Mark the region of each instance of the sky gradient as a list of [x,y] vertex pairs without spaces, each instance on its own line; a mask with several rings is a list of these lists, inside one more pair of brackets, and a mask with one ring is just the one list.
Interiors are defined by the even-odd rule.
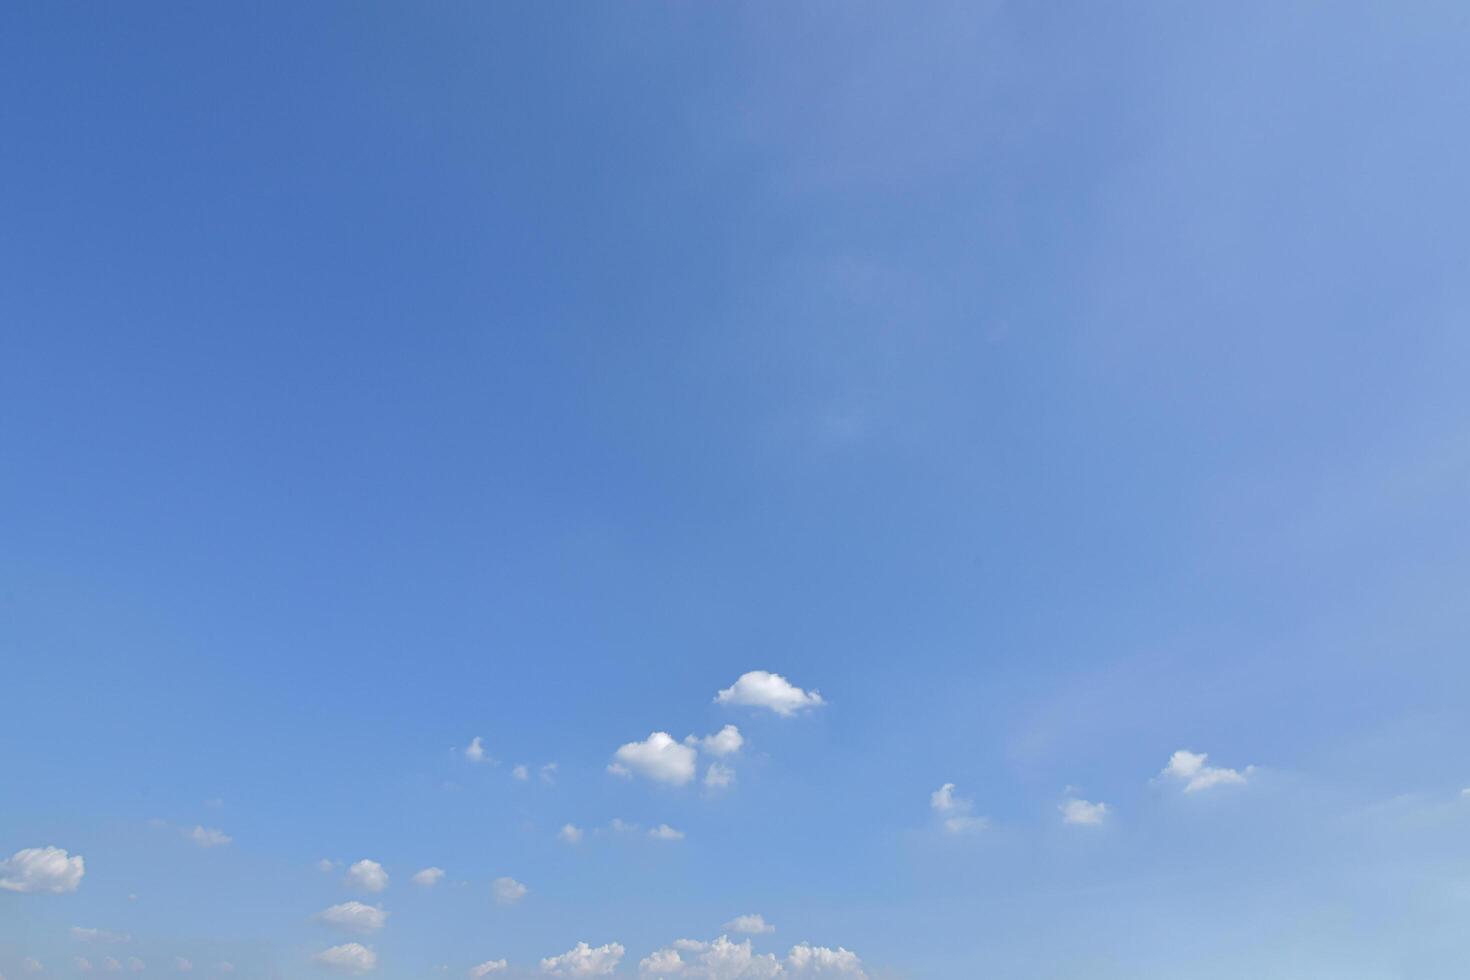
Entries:
[[1452,980],[1470,963],[1470,326],[1470,71],[1470,8],[1462,4],[540,3],[22,3],[0,11],[0,979],[611,977],[1085,980]]

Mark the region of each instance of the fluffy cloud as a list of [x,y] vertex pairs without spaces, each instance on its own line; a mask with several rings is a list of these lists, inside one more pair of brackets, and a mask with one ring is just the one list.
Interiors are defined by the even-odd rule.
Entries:
[[608,770],[623,777],[636,773],[654,780],[679,785],[687,784],[695,775],[697,750],[674,740],[667,732],[653,732],[645,741],[626,743],[617,750]]
[[481,978],[493,973],[503,971],[507,969],[508,963],[504,958],[499,960],[490,960],[483,962],[472,968],[468,971],[468,975],[473,978]]
[[512,905],[518,903],[528,892],[528,887],[511,877],[498,877],[491,884],[492,893],[497,903],[504,905]]
[[130,957],[128,964],[128,968],[130,972],[136,973],[143,972],[146,968],[146,964],[139,957]]
[[476,736],[471,741],[464,751],[464,755],[467,760],[473,763],[480,763],[493,761],[484,747],[482,737]]
[[8,859],[0,861],[0,889],[14,892],[62,894],[76,891],[85,873],[84,860],[80,855],[70,856],[64,848],[48,847],[22,849]]
[[367,934],[377,931],[384,926],[389,913],[379,906],[372,906],[356,901],[349,901],[328,908],[317,914],[316,919],[321,922],[345,930]]
[[232,837],[217,829],[197,825],[186,833],[192,841],[201,847],[207,848],[226,845],[232,842]]
[[103,962],[103,969],[107,972],[121,972],[123,968],[122,963],[114,957],[106,957]]
[[382,865],[372,860],[364,859],[354,863],[349,869],[344,881],[348,886],[368,893],[380,893],[388,887],[389,877]]
[[44,968],[43,964],[37,959],[33,957],[28,957],[23,962],[23,970],[27,973],[35,973],[42,972]]
[[445,875],[444,869],[436,867],[428,867],[419,871],[412,876],[411,880],[414,884],[425,887],[431,887],[437,884]]
[[347,943],[326,949],[316,954],[312,959],[318,964],[344,973],[361,974],[373,970],[377,964],[377,954],[370,948],[357,943]]
[[765,671],[757,670],[745,673],[730,687],[718,692],[715,699],[716,703],[740,705],[769,709],[782,716],[788,717],[807,709],[818,707],[825,703],[817,691],[807,692],[793,685],[783,676]]
[[583,830],[569,823],[564,825],[558,833],[558,837],[563,841],[570,844],[575,844],[580,842],[583,838],[584,834]]
[[102,929],[78,927],[74,926],[68,931],[72,938],[78,941],[85,942],[126,943],[131,941],[131,936]]
[[512,770],[512,777],[519,781],[526,781],[530,778],[527,766],[523,764],[517,764]]
[[747,934],[764,934],[774,932],[776,928],[764,920],[763,916],[756,914],[748,914],[739,916],[725,924],[724,928],[731,932]]
[[1110,811],[1110,807],[1105,803],[1088,801],[1074,798],[1070,798],[1058,806],[1064,823],[1078,825],[1098,825],[1103,823]]
[[955,796],[955,783],[946,783],[931,794],[931,808],[942,816],[942,822],[946,831],[952,834],[962,834],[976,832],[985,828],[988,824],[984,818],[971,815],[972,802]]
[[669,841],[675,841],[684,839],[685,835],[683,832],[671,827],[667,824],[662,824],[649,830],[649,836],[655,839]]
[[707,769],[703,785],[712,790],[728,788],[735,780],[735,771],[730,767],[718,762],[712,762]]
[[1254,771],[1254,766],[1248,766],[1242,771],[1226,768],[1208,766],[1206,753],[1196,753],[1186,750],[1177,750],[1171,757],[1161,776],[1184,783],[1184,792],[1194,792],[1222,785],[1247,783],[1247,777]]
[[755,954],[750,940],[734,942],[724,935],[708,943],[682,939],[640,961],[640,972],[647,978],[679,977],[688,980],[769,980],[776,977],[803,976],[848,977],[852,980],[867,980],[857,955],[843,948],[833,949],[802,944],[792,947],[784,961],[772,954]]
[[175,956],[173,963],[176,972],[187,973],[192,971],[193,965],[191,961],[183,957]]
[[574,948],[558,956],[543,958],[541,962],[541,971],[554,976],[585,977],[611,974],[617,967],[626,950],[620,943],[610,943],[594,948],[580,941]]
[[717,733],[700,738],[692,735],[686,737],[685,744],[718,757],[724,757],[737,753],[744,744],[744,740],[737,726],[728,723]]

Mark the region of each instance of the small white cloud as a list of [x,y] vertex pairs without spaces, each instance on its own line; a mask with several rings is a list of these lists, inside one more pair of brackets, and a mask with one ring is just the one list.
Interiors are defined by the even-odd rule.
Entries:
[[424,887],[432,887],[441,881],[445,875],[445,871],[437,867],[427,867],[415,873],[410,880],[415,884]]
[[96,928],[88,928],[73,926],[69,931],[72,938],[78,941],[93,943],[126,943],[131,941],[131,936],[124,934]]
[[62,894],[76,891],[85,873],[84,859],[81,855],[71,856],[65,849],[48,846],[22,849],[8,859],[0,861],[0,889],[20,893],[39,893]]
[[1255,767],[1249,766],[1243,771],[1207,765],[1208,754],[1196,753],[1186,750],[1175,751],[1161,775],[1184,783],[1184,792],[1190,793],[1222,785],[1244,784]]
[[491,761],[490,757],[484,748],[482,738],[476,735],[471,741],[464,751],[464,755],[467,760],[473,763],[480,763]]
[[1460,797],[1463,799],[1470,799],[1470,788],[1466,788],[1461,790]]
[[318,870],[324,873],[330,873],[340,866],[339,862],[324,858],[317,862],[316,866]]
[[686,834],[666,824],[661,824],[649,830],[649,836],[657,840],[672,841],[683,840]]
[[79,972],[91,972],[93,969],[93,965],[88,958],[78,956],[73,958],[73,964],[75,969]]
[[490,960],[483,962],[472,968],[468,971],[468,976],[475,978],[481,978],[493,973],[500,972],[506,970],[508,965],[507,960],[503,959],[497,960]]
[[23,962],[22,969],[29,974],[38,973],[44,971],[44,965],[37,959],[33,957],[27,957]]
[[718,732],[701,738],[691,734],[685,738],[685,744],[718,757],[725,757],[737,753],[744,744],[744,740],[737,726],[728,723]]
[[174,968],[177,972],[186,973],[193,971],[193,965],[191,961],[183,957],[176,956],[173,962]]
[[653,780],[679,785],[687,784],[695,776],[696,750],[674,740],[667,732],[653,732],[645,741],[625,743],[617,751],[608,771],[624,776],[635,772]]
[[492,894],[497,903],[503,905],[513,905],[521,901],[528,892],[528,887],[513,878],[506,876],[495,878],[491,885]]
[[930,803],[932,809],[943,816],[942,824],[946,832],[957,835],[977,832],[986,828],[989,824],[984,818],[970,815],[973,805],[970,800],[962,799],[955,795],[955,783],[946,783],[931,794]]
[[320,965],[343,973],[360,974],[369,972],[377,966],[377,954],[370,948],[354,942],[331,947],[316,954],[312,959]]
[[681,974],[684,969],[684,964],[678,951],[671,948],[666,948],[657,951],[639,962],[639,972],[647,976],[664,977],[670,974]]
[[186,833],[192,841],[201,847],[209,848],[228,844],[232,842],[232,837],[217,829],[197,825]]
[[529,777],[528,767],[523,764],[517,764],[512,770],[512,777],[519,781],[527,781]]
[[624,821],[619,818],[613,818],[609,826],[612,831],[618,833],[627,833],[636,832],[639,828],[638,824]]
[[128,962],[128,968],[130,972],[135,973],[143,972],[146,968],[146,964],[139,957],[131,957]]
[[348,901],[328,908],[317,914],[316,919],[321,922],[334,927],[358,933],[369,934],[383,928],[389,913],[379,906],[372,906],[356,901]]
[[730,687],[717,692],[715,703],[721,703],[766,708],[784,717],[788,717],[805,710],[821,706],[825,703],[817,691],[807,692],[793,685],[783,676],[761,670],[746,672]]
[[121,972],[123,968],[122,963],[114,957],[106,957],[103,962],[103,969],[107,972]]
[[235,972],[235,967],[232,962],[224,961],[220,961],[214,968],[216,972],[224,974],[231,974]]
[[1070,798],[1061,803],[1058,808],[1062,814],[1063,822],[1067,824],[1080,825],[1098,825],[1103,824],[1111,808],[1105,803],[1099,802],[1092,802],[1075,798]]
[[732,785],[735,780],[735,769],[718,762],[712,762],[707,768],[704,780],[704,785],[711,790],[725,789]]
[[575,844],[580,842],[583,838],[584,834],[583,830],[569,823],[562,827],[557,836],[563,841],[570,844]]
[[553,976],[585,977],[612,974],[625,954],[622,944],[612,943],[593,948],[585,942],[579,942],[574,948],[562,954],[541,959],[541,968],[543,972]]
[[348,886],[364,892],[379,893],[388,887],[389,877],[382,865],[375,861],[364,859],[353,864],[348,870],[345,881]]
[[775,931],[775,927],[764,920],[763,916],[756,914],[740,915],[723,926],[727,931],[753,935],[771,933]]
[[555,783],[559,763],[551,762],[540,767],[539,774],[540,780],[547,785],[551,785]]
[[791,948],[785,961],[788,971],[800,975],[842,976],[860,980],[867,976],[862,967],[860,959],[853,953],[840,946],[836,949],[800,944]]

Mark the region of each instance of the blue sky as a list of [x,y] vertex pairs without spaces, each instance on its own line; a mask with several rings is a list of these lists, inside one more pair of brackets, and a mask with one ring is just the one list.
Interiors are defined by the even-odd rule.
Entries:
[[1461,4],[1013,4],[21,4],[0,10],[0,973],[7,980],[118,976],[199,978],[635,976],[719,980],[765,977],[1448,980],[1470,963],[1470,679],[1465,598],[1470,592],[1470,289],[1466,283],[1470,12]]

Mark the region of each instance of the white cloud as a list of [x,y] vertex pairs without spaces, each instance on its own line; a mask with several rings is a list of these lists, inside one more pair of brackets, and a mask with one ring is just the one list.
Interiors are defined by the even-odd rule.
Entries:
[[111,957],[106,957],[103,962],[103,969],[107,972],[121,972],[123,968],[122,963],[115,958]]
[[860,959],[853,953],[841,947],[834,949],[800,944],[791,948],[786,959],[786,965],[791,972],[803,975],[839,976],[855,978],[866,978]]
[[1108,804],[1100,802],[1092,802],[1075,798],[1071,798],[1064,801],[1058,808],[1062,814],[1063,822],[1067,824],[1080,825],[1099,825],[1104,822],[1110,810]]
[[464,755],[467,760],[473,763],[480,763],[492,761],[484,747],[483,742],[481,737],[475,736],[464,750]]
[[356,901],[348,901],[328,908],[317,914],[316,919],[321,922],[345,930],[367,934],[377,931],[384,926],[389,913],[379,906],[372,906]]
[[191,961],[183,957],[175,956],[173,963],[176,972],[187,973],[193,971],[193,965]]
[[48,847],[22,849],[8,859],[0,861],[0,890],[24,893],[41,893],[62,894],[76,891],[85,873],[84,860],[80,855],[70,856],[64,848]]
[[541,781],[547,785],[551,785],[555,783],[555,779],[558,768],[558,763],[554,762],[550,762],[540,767],[539,774]]
[[649,830],[649,836],[655,839],[669,841],[683,840],[685,836],[683,832],[671,827],[667,824],[662,824]]
[[444,869],[436,867],[427,867],[415,873],[410,880],[415,884],[424,887],[431,887],[437,884],[445,875]]
[[944,816],[942,823],[946,831],[952,834],[963,834],[976,832],[984,829],[989,824],[984,818],[970,815],[973,805],[971,801],[955,796],[955,783],[946,783],[931,794],[930,803],[933,810]]
[[216,972],[227,974],[232,974],[235,970],[233,963],[226,961],[221,961],[215,965]]
[[86,957],[74,957],[73,961],[74,967],[78,972],[91,972],[93,969],[93,965]]
[[625,776],[635,772],[653,780],[679,785],[687,784],[695,775],[697,753],[694,748],[678,743],[667,732],[653,732],[645,741],[626,743],[617,750],[614,762],[607,768],[615,774]]
[[718,757],[725,757],[737,753],[744,744],[744,740],[737,726],[727,723],[719,732],[700,738],[691,734],[684,739],[686,744]]
[[518,903],[528,892],[528,887],[511,877],[498,877],[491,884],[492,893],[497,903],[504,905],[512,905]]
[[541,971],[554,976],[586,977],[611,974],[617,967],[626,950],[620,943],[610,943],[594,948],[580,941],[574,948],[562,954],[541,959]]
[[712,762],[707,769],[703,785],[712,790],[728,788],[735,781],[735,772],[733,768],[718,762]]
[[1248,766],[1243,771],[1207,765],[1208,754],[1196,753],[1186,750],[1175,751],[1161,775],[1184,783],[1184,792],[1194,792],[1222,785],[1247,783],[1247,778],[1254,770],[1254,766]]
[[504,971],[508,965],[507,960],[503,959],[497,960],[490,960],[483,962],[472,968],[468,971],[468,975],[473,978],[481,978],[496,972]]
[[377,954],[370,948],[357,943],[346,943],[319,952],[312,958],[316,963],[334,970],[355,974],[361,974],[373,970],[377,964]]
[[619,818],[613,818],[609,825],[611,830],[617,833],[629,833],[637,831],[640,826],[636,823],[632,823],[624,821]]
[[78,927],[74,926],[69,931],[72,938],[79,941],[84,942],[126,943],[131,941],[131,936],[102,929]]
[[672,974],[681,974],[685,967],[678,951],[670,948],[666,948],[657,951],[641,960],[639,964],[640,973],[651,976],[663,977]]
[[512,777],[517,780],[522,781],[527,781],[529,777],[528,769],[526,765],[522,764],[517,764],[512,770]]
[[146,964],[139,957],[131,957],[128,962],[128,968],[130,972],[136,973],[143,972],[146,968]]
[[1460,795],[1462,799],[1470,799],[1470,788],[1462,789]]
[[760,914],[748,914],[739,916],[725,924],[724,928],[731,932],[749,934],[753,935],[771,933],[775,931],[774,925],[768,924]]
[[804,710],[820,706],[825,703],[817,691],[807,692],[793,685],[783,676],[761,670],[746,672],[730,687],[718,692],[714,701],[721,703],[767,708],[783,716],[788,717]]
[[201,847],[207,848],[226,845],[232,842],[232,837],[217,829],[197,825],[186,833],[192,841]]
[[323,873],[330,873],[341,865],[339,862],[324,858],[317,862],[316,868]]
[[23,962],[23,970],[27,973],[35,973],[42,972],[44,968],[43,964],[37,959],[33,957],[27,957]]
[[383,866],[376,861],[365,859],[354,863],[349,869],[344,881],[348,886],[368,893],[380,893],[388,887],[389,877]]
[[583,838],[584,834],[583,830],[569,823],[564,825],[558,833],[558,838],[569,844],[578,844]]

